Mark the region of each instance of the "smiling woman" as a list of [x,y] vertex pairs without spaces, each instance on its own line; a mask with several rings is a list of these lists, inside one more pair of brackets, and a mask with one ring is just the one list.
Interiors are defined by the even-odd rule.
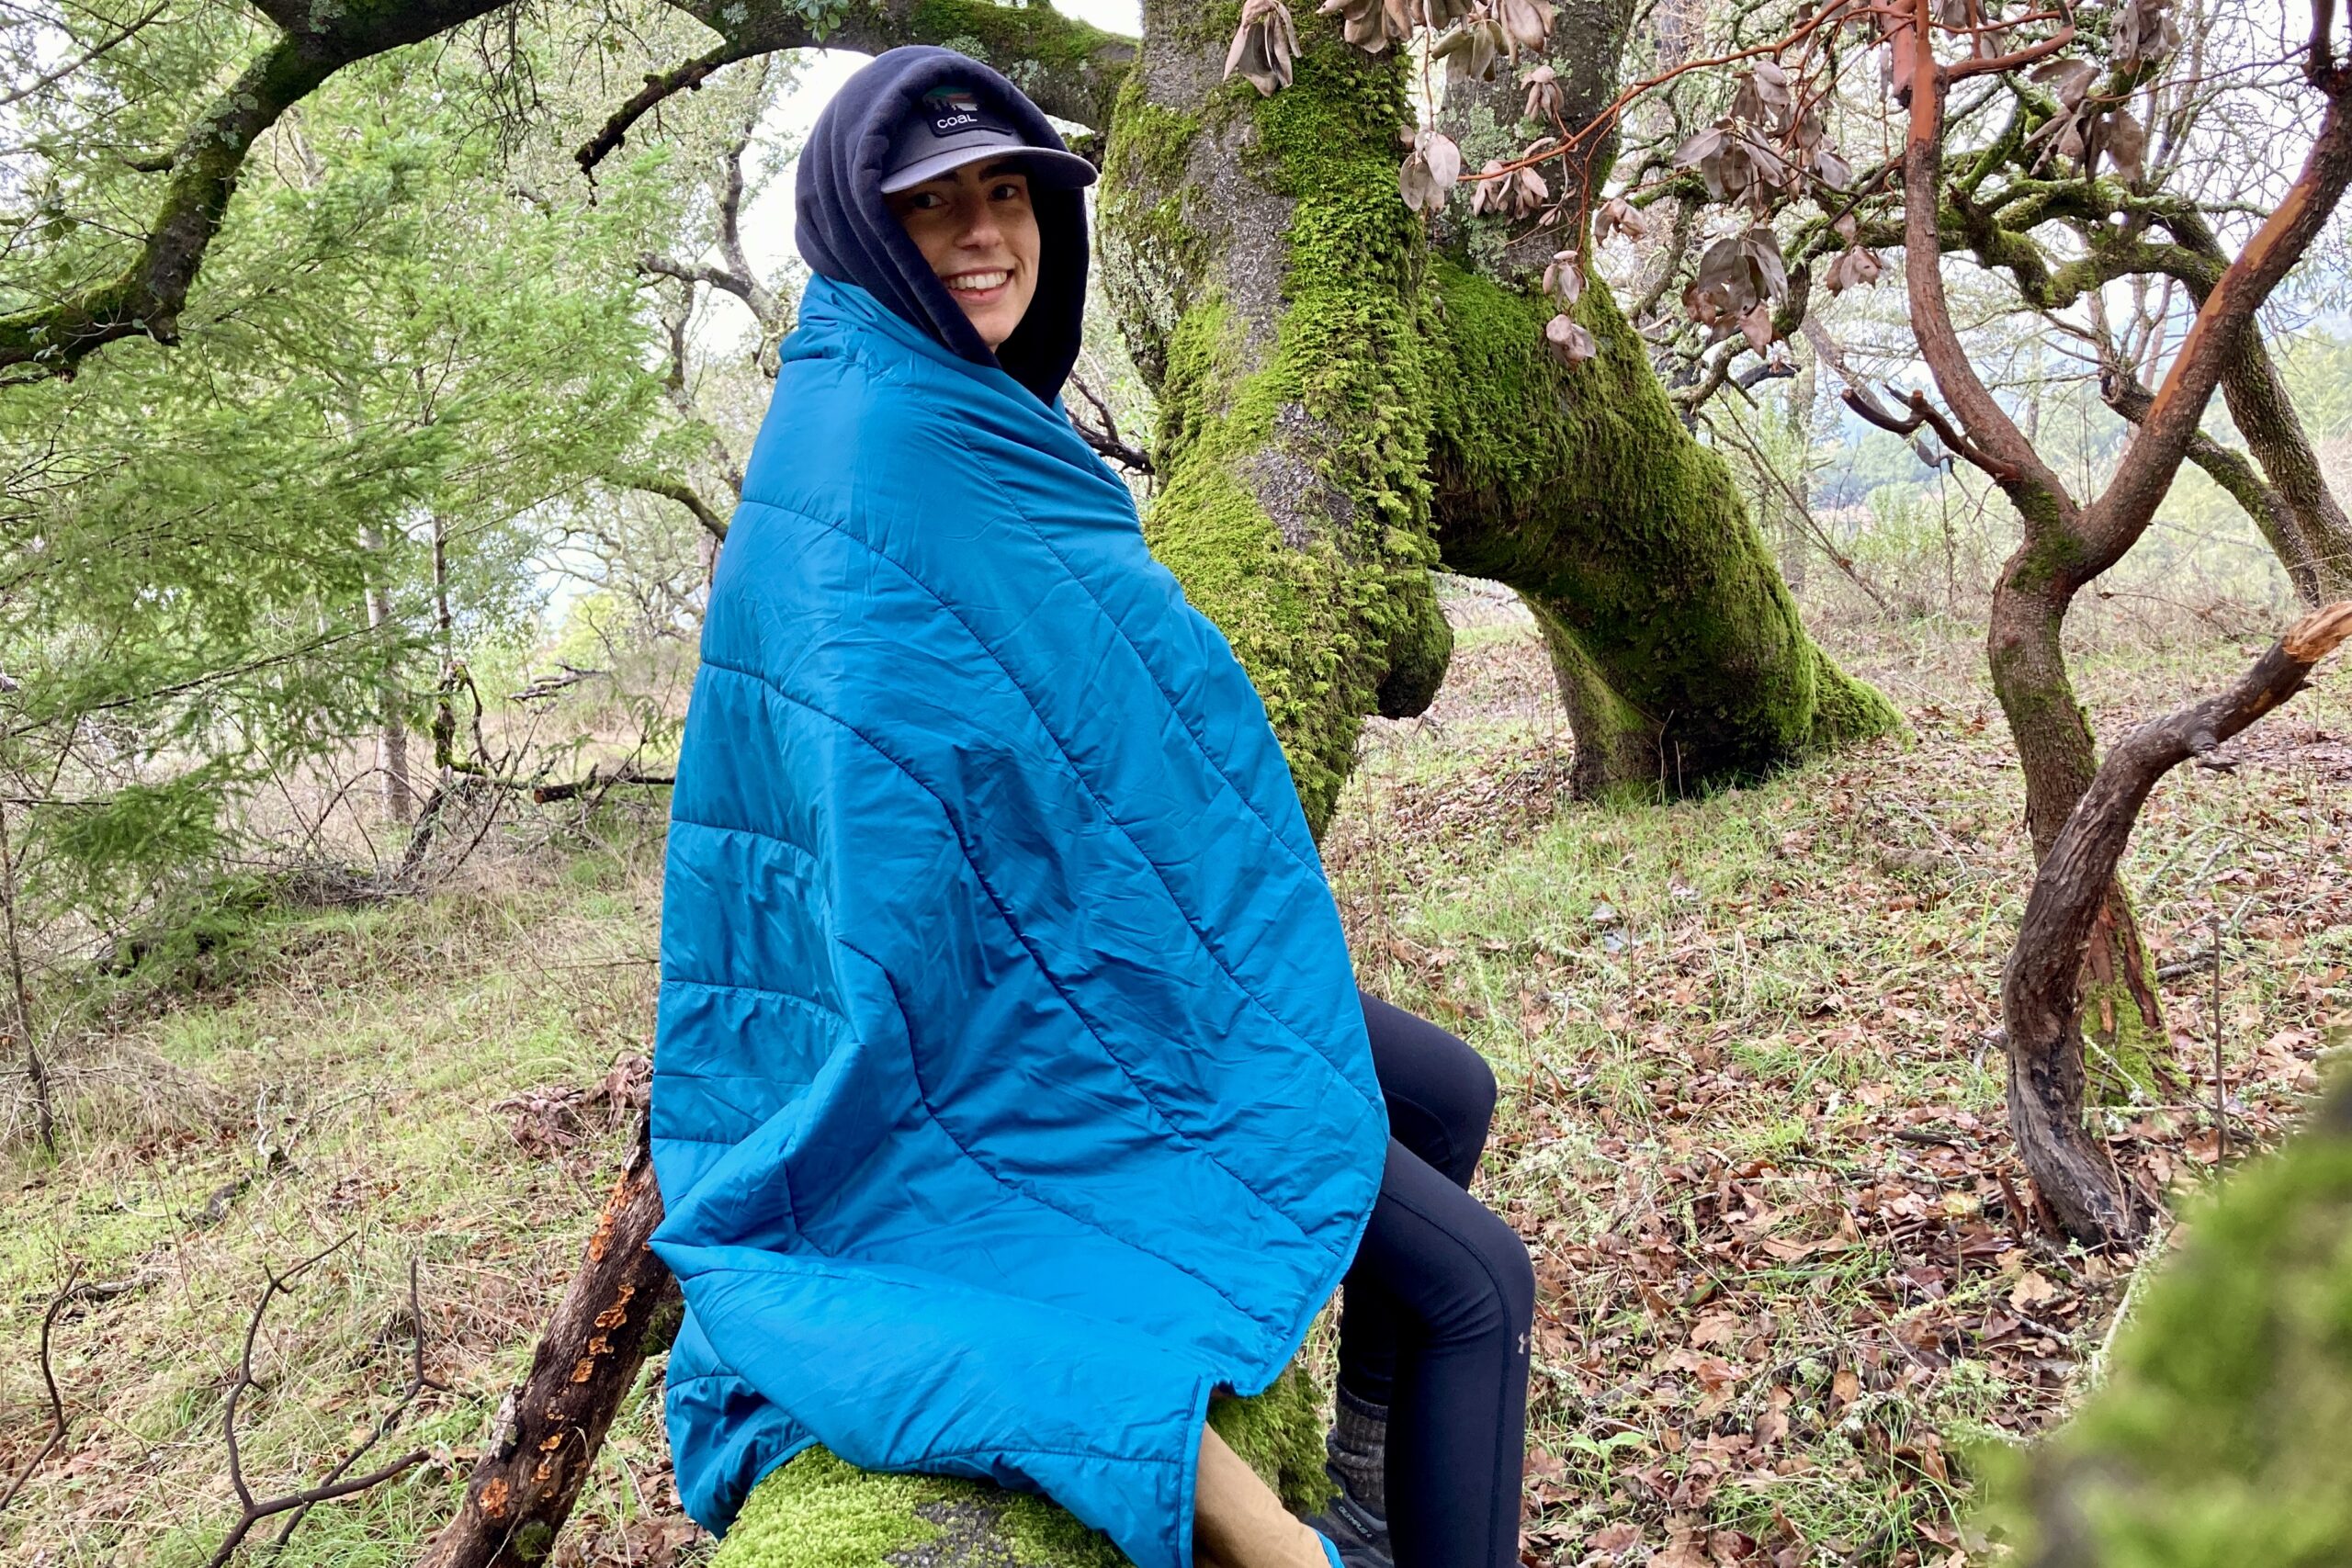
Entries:
[[993,351],[1010,337],[1026,312],[1035,291],[1040,237],[1023,159],[993,159],[983,166],[968,164],[950,173],[894,192],[885,186],[889,203],[925,259],[960,305],[983,342]]
[[797,173],[796,239],[813,270],[711,587],[668,845],[651,1152],[668,1216],[652,1242],[687,1303],[665,1376],[679,1495],[699,1522],[725,1531],[763,1478],[820,1446],[858,1472],[913,1472],[1041,1491],[1145,1568],[1339,1568],[1336,1545],[1287,1510],[1273,1486],[1312,1461],[1266,1470],[1205,1423],[1213,1395],[1261,1395],[1282,1375],[1348,1266],[1379,1195],[1386,1124],[1362,998],[1283,755],[1238,661],[1146,549],[1130,491],[1070,426],[1058,392],[1078,354],[1089,258],[1081,186],[1094,177],[1019,88],[964,54],[915,47],[887,51],[845,86],[813,129]]

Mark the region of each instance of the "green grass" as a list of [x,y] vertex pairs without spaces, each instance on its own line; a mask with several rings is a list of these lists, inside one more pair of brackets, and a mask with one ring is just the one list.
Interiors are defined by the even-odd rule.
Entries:
[[[68,1462],[50,1461],[0,1522],[0,1554],[68,1563],[203,1563],[231,1518],[220,1429],[222,1396],[264,1271],[348,1238],[272,1308],[255,1355],[266,1390],[248,1397],[241,1424],[250,1480],[264,1495],[315,1479],[406,1381],[408,1261],[419,1263],[429,1371],[449,1388],[423,1397],[401,1443],[435,1449],[436,1461],[411,1479],[314,1514],[277,1561],[288,1566],[401,1561],[450,1508],[472,1449],[572,1262],[627,1132],[596,1130],[561,1162],[533,1160],[517,1146],[499,1101],[534,1086],[598,1079],[617,1054],[649,1046],[653,892],[639,861],[631,892],[581,897],[568,880],[514,872],[468,893],[275,922],[253,940],[241,988],[162,1007],[60,1056],[69,1097],[58,1165],[12,1147],[0,1172],[12,1192],[0,1264],[0,1461],[11,1472],[47,1433],[34,1347],[40,1313],[76,1260],[85,1280],[130,1281],[128,1291],[67,1314],[57,1330],[55,1365],[74,1426]],[[617,1429],[582,1525],[629,1494],[616,1468],[633,1460],[644,1484],[662,1471],[657,1415],[641,1401]]]
[[[1324,850],[1365,985],[1460,1031],[1495,1063],[1506,1091],[1479,1190],[1532,1241],[1543,1286],[1532,1430],[1531,1542],[1546,1562],[1576,1562],[1599,1530],[1630,1525],[1655,1549],[1728,1531],[1891,1568],[1950,1550],[1963,1438],[2038,1431],[2068,1409],[2132,1266],[2010,1239],[1999,1054],[1983,1049],[2027,873],[2016,775],[1968,634],[1924,623],[1842,639],[1838,658],[1908,707],[1917,731],[1748,789],[1668,806],[1566,802],[1567,743],[1532,632],[1508,620],[1465,628],[1447,690],[1426,720],[1374,724]],[[259,921],[179,990],[127,987],[106,1026],[61,1048],[62,1159],[0,1148],[0,1471],[13,1475],[47,1430],[34,1347],[41,1311],[76,1261],[85,1279],[131,1284],[60,1323],[55,1359],[74,1436],[0,1518],[0,1559],[196,1568],[233,1516],[223,1479],[220,1403],[263,1271],[349,1237],[271,1312],[242,1430],[257,1491],[313,1481],[402,1383],[408,1263],[419,1262],[431,1392],[404,1438],[435,1456],[411,1479],[314,1514],[276,1564],[402,1564],[451,1508],[488,1421],[573,1262],[626,1134],[604,1129],[552,1161],[520,1148],[500,1101],[535,1086],[589,1083],[650,1042],[660,840],[622,835],[586,851],[552,844],[435,897]],[[2345,676],[2333,674],[2264,727],[2235,773],[2184,769],[2159,790],[2127,864],[2158,963],[2200,948],[2209,913],[2224,922],[2224,1041],[2240,1144],[2281,1133],[2333,1029],[2352,1023],[2352,931],[2344,905],[2352,751],[2296,735],[2352,730]],[[641,1388],[612,1432],[570,1537],[587,1563],[642,1562],[684,1540],[654,1398]],[[2109,1112],[2119,1156],[2162,1184],[2205,1180],[2207,972],[2167,991],[2187,1079],[2177,1103]],[[2235,671],[2241,646],[2194,637],[2135,645],[2119,635],[2084,651],[2085,684],[2103,734]],[[1993,1335],[2030,1272],[2055,1292],[2033,1315],[2054,1332]],[[1950,1147],[1895,1139],[1895,1131],[1958,1136]],[[1904,1274],[1944,1269],[1932,1297]]]
[[[1966,1484],[1946,1445],[1980,1432],[2030,1434],[2060,1416],[2128,1278],[2128,1264],[2012,1243],[2000,1172],[2025,1185],[2002,1128],[2003,1065],[1984,1039],[1998,1021],[1998,975],[2030,874],[2018,777],[1968,646],[1911,626],[1840,655],[1857,673],[1913,694],[1914,740],[1879,743],[1755,787],[1669,805],[1564,805],[1553,790],[1568,746],[1555,716],[1527,716],[1549,676],[1532,634],[1483,629],[1430,718],[1378,727],[1324,848],[1366,985],[1461,1032],[1494,1063],[1506,1089],[1478,1191],[1535,1244],[1543,1299],[1532,1417],[1536,1545],[1572,1562],[1596,1529],[1631,1520],[1655,1548],[1727,1529],[1886,1564],[1922,1561],[1957,1541],[1954,1507]],[[2272,720],[2235,774],[2186,769],[2158,790],[2125,868],[2159,964],[2204,945],[2207,915],[2224,920],[2224,1034],[2238,1138],[2276,1136],[2297,1107],[2330,1023],[2351,1019],[2352,912],[2342,908],[2352,750],[2293,736],[2350,728],[2339,677]],[[2104,734],[2234,672],[2255,648],[2207,641],[2092,651],[2083,682]],[[2186,1141],[2210,1119],[2190,1104],[2108,1111],[2120,1157],[2165,1182],[2199,1179]],[[2203,968],[2166,997],[2188,1097],[2211,1098]],[[2027,1269],[2054,1281],[2058,1334],[2037,1349],[1986,1337]],[[1961,1134],[1956,1155],[1892,1137],[1915,1126]],[[1786,1434],[1758,1441],[1759,1419],[1777,1408]],[[1933,1273],[1933,1300],[1903,1278],[1906,1269]]]

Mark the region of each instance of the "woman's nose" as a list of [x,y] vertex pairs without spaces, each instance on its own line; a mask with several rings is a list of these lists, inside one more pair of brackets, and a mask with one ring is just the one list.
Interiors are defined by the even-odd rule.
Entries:
[[957,242],[967,247],[976,248],[995,245],[1001,238],[1001,230],[989,203],[982,201],[973,205],[967,211]]

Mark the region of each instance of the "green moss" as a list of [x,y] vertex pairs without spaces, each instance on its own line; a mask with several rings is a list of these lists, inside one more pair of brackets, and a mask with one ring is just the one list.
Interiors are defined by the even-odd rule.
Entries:
[[857,1470],[820,1447],[803,1452],[763,1480],[751,1493],[712,1559],[712,1568],[876,1568],[896,1551],[937,1538],[941,1527],[918,1513],[923,1506],[978,1499],[988,1494],[978,1483],[943,1477],[880,1474]]
[[1030,62],[1042,68],[1084,64],[1106,50],[1131,47],[1130,40],[1060,13],[1046,5],[1003,5],[992,0],[917,0],[905,18],[910,38],[928,39],[951,38],[978,42],[980,49],[961,51],[1003,67],[1005,62]]
[[[1428,533],[1425,249],[1419,220],[1397,199],[1392,127],[1410,121],[1401,63],[1351,51],[1302,4],[1302,54],[1291,87],[1266,98],[1238,79],[1218,90],[1198,121],[1146,105],[1139,84],[1124,95],[1113,154],[1126,192],[1105,197],[1112,252],[1144,257],[1114,266],[1136,280],[1121,315],[1142,328],[1137,362],[1160,370],[1162,491],[1151,509],[1146,534],[1197,606],[1219,624],[1252,676],[1284,746],[1308,820],[1320,830],[1348,769],[1363,715],[1418,711],[1433,695],[1452,647],[1428,577],[1437,557]],[[1241,177],[1287,201],[1278,319],[1252,327],[1204,277],[1210,265],[1170,174],[1212,125],[1250,116]]]
[[[919,1549],[955,1532],[975,1532],[1005,1547],[1017,1568],[1118,1568],[1128,1560],[1104,1537],[1045,1498],[951,1477],[867,1472],[850,1465],[820,1447],[810,1449],[770,1474],[754,1488],[711,1560],[710,1568],[882,1568],[899,1553],[920,1562]],[[1215,1398],[1208,1418],[1217,1432],[1298,1513],[1327,1503],[1320,1396],[1304,1369],[1295,1364],[1265,1393],[1250,1399]]]
[[1330,1501],[1331,1490],[1325,1470],[1325,1423],[1320,1394],[1303,1367],[1295,1362],[1266,1393],[1250,1399],[1216,1398],[1212,1403],[1208,1420],[1219,1436],[1270,1484],[1295,1512],[1310,1513]]
[[1550,305],[1448,260],[1435,265],[1447,372],[1435,378],[1436,416],[1431,462],[1440,541],[1449,566],[1510,583],[1540,609],[1582,743],[1578,781],[1589,789],[1635,779],[1663,780],[1686,789],[1751,777],[1828,744],[1899,728],[1899,716],[1879,694],[1837,671],[1812,643],[1723,462],[1681,426],[1635,335],[1604,288],[1588,288],[1576,313],[1601,348],[1595,360],[1564,367],[1539,347]]
[[2341,1086],[2312,1128],[2279,1153],[2235,1175],[2188,1221],[2189,1241],[2150,1286],[2136,1318],[2119,1338],[2110,1377],[2066,1428],[2035,1450],[1992,1450],[1979,1457],[1988,1475],[1982,1521],[2018,1545],[2020,1564],[2100,1564],[2104,1568],[2315,1568],[2352,1562],[2352,1086]]
[[1202,228],[1190,208],[1193,186],[1186,173],[1193,145],[1201,131],[1200,117],[1151,101],[1139,71],[1129,73],[1115,101],[1098,204],[1098,224],[1107,242],[1102,248],[1101,282],[1122,325],[1131,358],[1156,390],[1165,382],[1167,340],[1180,323],[1182,302],[1196,297],[1207,260]]

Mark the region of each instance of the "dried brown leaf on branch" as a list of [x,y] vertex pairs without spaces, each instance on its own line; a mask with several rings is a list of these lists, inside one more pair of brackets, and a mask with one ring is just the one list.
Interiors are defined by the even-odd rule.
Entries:
[[1425,128],[1412,134],[1411,150],[1399,170],[1399,191],[1408,207],[1432,214],[1441,210],[1460,176],[1462,163],[1460,150],[1451,139],[1433,130]]
[[1321,14],[1340,16],[1344,41],[1371,53],[1384,52],[1391,44],[1409,38],[1417,23],[1408,0],[1326,0],[1319,9]]
[[1645,239],[1650,231],[1648,220],[1622,196],[1604,202],[1595,219],[1594,236],[1596,243],[1604,243],[1614,233],[1621,232],[1634,240]]
[[1430,60],[1446,59],[1449,82],[1491,81],[1498,63],[1507,56],[1515,58],[1516,49],[1502,22],[1483,12],[1474,12],[1430,48]]
[[1584,269],[1578,253],[1571,248],[1557,251],[1544,273],[1541,287],[1545,293],[1556,296],[1566,309],[1573,309],[1581,296],[1585,280]]
[[1572,367],[1598,356],[1598,343],[1589,332],[1565,313],[1554,316],[1545,327],[1547,345],[1561,359]]
[[2146,130],[2128,109],[2118,107],[2107,118],[2100,140],[2102,150],[2120,175],[2130,185],[2139,185],[2144,176],[2143,160],[2147,142]]
[[1500,159],[1488,159],[1472,193],[1473,214],[1511,217],[1521,217],[1537,210],[1549,197],[1549,186],[1532,166],[1510,172]]
[[1523,73],[1519,80],[1526,91],[1523,112],[1525,118],[1541,121],[1555,121],[1561,117],[1565,102],[1563,90],[1553,69],[1548,65],[1539,64]]
[[1519,50],[1541,50],[1548,36],[1555,17],[1555,8],[1549,0],[1497,0],[1497,17],[1512,46],[1512,59],[1516,59]]
[[1747,133],[1736,121],[1728,118],[1690,138],[1678,150],[1674,160],[1679,166],[1695,168],[1704,182],[1711,197],[1717,201],[1746,201],[1759,217],[1771,207],[1775,190],[1794,184],[1795,173],[1776,151]]
[[1825,276],[1826,286],[1833,295],[1849,288],[1874,284],[1882,275],[1883,264],[1873,251],[1854,245],[1834,258]]
[[1729,115],[1759,129],[1779,133],[1788,128],[1793,101],[1788,74],[1777,62],[1766,59],[1735,78],[1736,85]]
[[1299,43],[1294,20],[1283,0],[1245,0],[1240,23],[1229,49],[1224,74],[1227,79],[1238,73],[1250,80],[1263,96],[1290,85]]
[[2110,42],[2116,65],[2127,70],[2162,59],[2178,48],[2181,39],[2167,0],[2128,0],[2117,10]]
[[[1788,277],[1776,234],[1767,226],[1756,225],[1738,235],[1719,240],[1702,254],[1696,277],[1682,295],[1685,308],[1694,321],[1710,328],[1736,326],[1755,341],[1755,331],[1747,320],[1758,310],[1785,299]],[[1767,308],[1761,320],[1769,330],[1770,316]]]

